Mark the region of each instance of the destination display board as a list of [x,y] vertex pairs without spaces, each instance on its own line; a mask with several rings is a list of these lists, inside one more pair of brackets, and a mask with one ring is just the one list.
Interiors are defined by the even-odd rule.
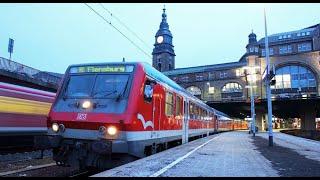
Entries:
[[82,66],[74,67],[70,68],[70,73],[115,73],[128,72],[132,72],[134,67],[133,65],[107,65],[97,66],[93,66],[89,65],[91,66]]

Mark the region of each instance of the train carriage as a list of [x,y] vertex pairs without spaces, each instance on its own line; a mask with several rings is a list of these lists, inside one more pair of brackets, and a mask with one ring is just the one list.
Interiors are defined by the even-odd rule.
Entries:
[[51,142],[54,149],[54,160],[60,165],[79,165],[83,167],[93,166],[101,168],[110,162],[108,158],[116,154],[127,155],[138,157],[143,157],[165,148],[172,142],[184,142],[193,137],[207,135],[217,130],[218,120],[214,109],[208,106],[170,79],[146,63],[102,63],[98,64],[85,64],[68,66],[64,80],[49,114],[48,123],[48,133],[51,137]]
[[49,112],[50,108],[56,94],[48,92],[31,88],[21,86],[2,82],[0,82],[0,138],[1,142],[0,145],[0,149],[8,149],[12,147],[34,146],[34,141],[36,136],[45,136],[47,133],[47,116]]

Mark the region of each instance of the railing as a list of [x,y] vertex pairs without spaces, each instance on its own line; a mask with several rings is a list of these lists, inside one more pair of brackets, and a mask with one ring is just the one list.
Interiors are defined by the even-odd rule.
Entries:
[[33,68],[16,62],[2,57],[0,57],[0,70],[4,70],[10,72],[19,74],[42,82],[51,84],[58,85],[61,79],[60,77],[44,72],[41,71]]

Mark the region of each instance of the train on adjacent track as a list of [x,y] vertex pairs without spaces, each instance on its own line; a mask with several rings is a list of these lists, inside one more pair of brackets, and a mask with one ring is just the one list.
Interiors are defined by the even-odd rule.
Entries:
[[47,131],[47,116],[49,112],[52,102],[54,101],[55,93],[53,93],[36,89],[8,83],[0,82],[0,148],[1,152],[5,152],[13,150],[17,150],[17,148],[23,148],[27,147],[32,149],[37,143],[40,147],[47,141],[43,140],[46,139]]
[[48,116],[48,133],[53,150],[53,159],[60,165],[77,165],[83,168],[94,167],[103,169],[109,165],[114,157],[120,157],[131,156],[140,158],[166,149],[174,144],[187,143],[191,138],[207,136],[216,132],[239,129],[247,129],[247,121],[234,120],[225,114],[210,107],[170,79],[155,69],[150,64],[140,62],[130,63],[101,63],[72,65],[68,67]]

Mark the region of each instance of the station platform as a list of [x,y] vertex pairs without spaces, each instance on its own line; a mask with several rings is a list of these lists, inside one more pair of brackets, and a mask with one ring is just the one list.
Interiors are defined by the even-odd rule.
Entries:
[[[254,137],[246,131],[235,131],[231,132],[226,132],[199,139],[138,160],[100,173],[91,177],[183,177],[267,177],[290,176],[298,176],[295,172],[306,172],[301,176],[319,176],[320,168],[320,142],[297,137],[276,132],[274,135],[274,147],[268,147],[268,133],[259,133]],[[294,164],[298,160],[297,165]],[[290,159],[289,161],[283,159]]]

